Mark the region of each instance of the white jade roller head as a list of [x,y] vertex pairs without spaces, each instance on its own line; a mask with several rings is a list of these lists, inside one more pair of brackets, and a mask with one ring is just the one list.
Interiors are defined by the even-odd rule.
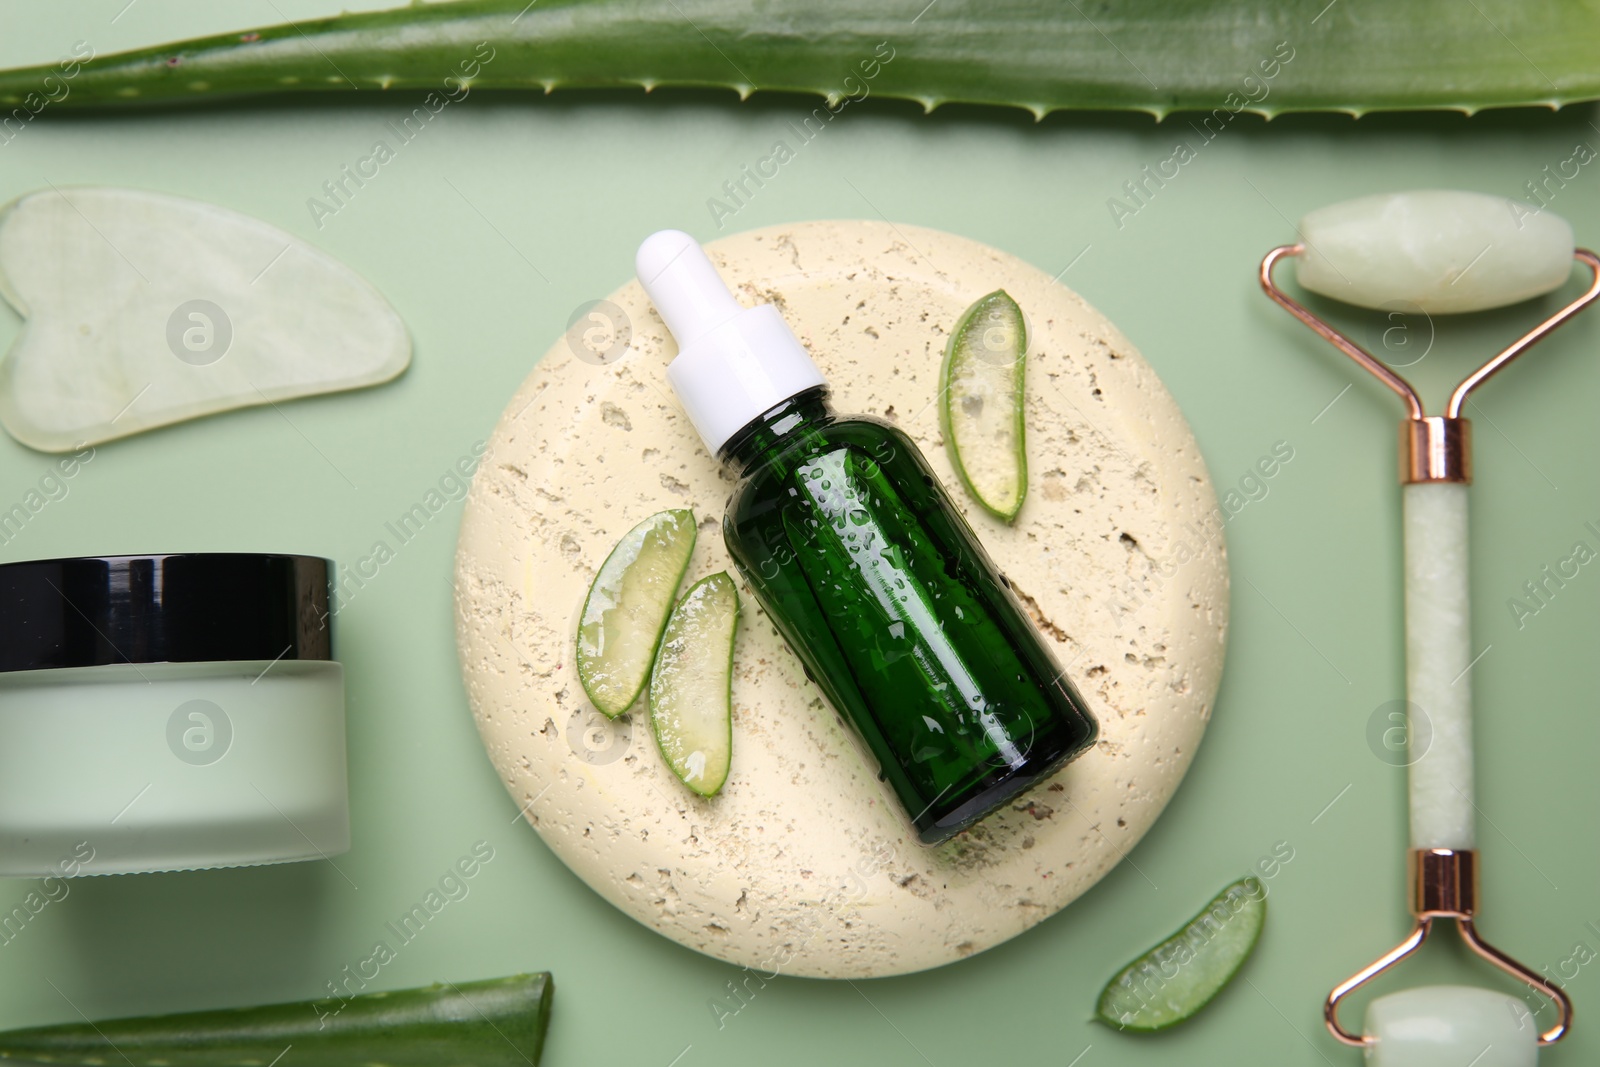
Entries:
[[[1574,245],[1572,230],[1566,220],[1516,201],[1472,192],[1427,190],[1357,198],[1314,211],[1302,218],[1300,242],[1273,249],[1262,261],[1258,280],[1269,297],[1393,391],[1408,407],[1402,430],[1401,480],[1406,483],[1470,483],[1470,427],[1462,412],[1470,393],[1528,348],[1600,296],[1600,256]],[[1442,416],[1427,416],[1420,398],[1410,384],[1361,346],[1280,289],[1272,277],[1275,264],[1288,257],[1297,260],[1297,279],[1304,288],[1351,304],[1378,309],[1444,313],[1474,311],[1504,306],[1552,292],[1568,281],[1574,259],[1591,270],[1588,289],[1466,377],[1451,394]]]
[[1505,306],[1554,291],[1568,280],[1575,248],[1572,228],[1563,218],[1522,202],[1469,191],[1426,190],[1361,197],[1309,212],[1300,222],[1300,241],[1305,250],[1297,262],[1297,281],[1306,289],[1360,307],[1442,313],[1467,312]]
[[1365,1060],[1370,1067],[1500,1067],[1534,1067],[1538,1058],[1539,1030],[1527,1005],[1517,998],[1482,988],[1463,986],[1430,986],[1405,990],[1374,999],[1367,1007],[1365,1031],[1370,1039]]

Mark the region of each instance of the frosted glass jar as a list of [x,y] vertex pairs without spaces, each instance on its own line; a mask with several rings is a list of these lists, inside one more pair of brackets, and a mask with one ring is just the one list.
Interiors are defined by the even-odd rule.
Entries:
[[315,557],[256,554],[185,554],[62,559],[0,565],[0,877],[125,873],[249,865],[324,858],[349,848],[342,666],[332,658],[329,562]]

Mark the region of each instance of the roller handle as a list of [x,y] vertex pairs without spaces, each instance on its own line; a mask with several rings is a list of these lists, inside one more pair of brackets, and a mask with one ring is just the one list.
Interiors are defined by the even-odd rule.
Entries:
[[1422,482],[1403,486],[1408,744],[1412,848],[1465,850],[1475,848],[1471,681],[1472,650],[1468,582],[1468,485],[1463,482]]

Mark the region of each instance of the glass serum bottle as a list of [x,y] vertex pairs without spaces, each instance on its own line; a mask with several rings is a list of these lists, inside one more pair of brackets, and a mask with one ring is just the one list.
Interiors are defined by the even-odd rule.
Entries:
[[1097,738],[1097,724],[913,441],[896,427],[875,418],[836,415],[828,405],[826,381],[773,305],[740,306],[692,236],[668,229],[648,237],[637,253],[637,274],[680,348],[667,377],[708,448],[738,476],[722,525],[727,548],[761,605],[835,709],[858,732],[924,843],[938,843],[968,827],[1087,749]]

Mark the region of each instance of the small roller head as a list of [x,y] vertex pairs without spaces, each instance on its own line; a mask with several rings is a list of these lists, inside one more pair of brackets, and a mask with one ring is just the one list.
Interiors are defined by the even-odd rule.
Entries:
[[1366,1011],[1365,1034],[1372,1039],[1367,1060],[1369,1067],[1527,1067],[1537,1064],[1539,1030],[1527,1006],[1517,998],[1478,987],[1456,986],[1428,986],[1401,991],[1371,1000]]
[[1307,213],[1299,225],[1304,254],[1298,258],[1297,279],[1303,288],[1362,307],[1443,313],[1476,311],[1513,304],[1557,289],[1569,278],[1574,250],[1573,230],[1563,218],[1520,201],[1464,191],[1428,190],[1362,197]]

